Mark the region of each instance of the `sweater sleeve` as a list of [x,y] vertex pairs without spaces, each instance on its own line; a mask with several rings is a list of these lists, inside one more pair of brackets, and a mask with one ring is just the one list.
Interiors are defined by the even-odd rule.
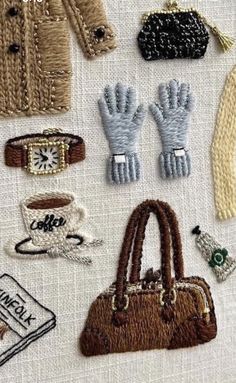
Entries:
[[226,84],[222,95],[217,120],[212,146],[212,158],[216,208],[219,219],[224,220],[231,218],[236,217],[236,181],[235,164],[234,160],[236,145],[236,107],[235,109],[236,101],[236,65],[233,70],[229,75],[226,81]]
[[108,22],[102,0],[63,0],[64,5],[67,13],[82,49],[87,58],[94,58],[110,51],[116,48],[116,43],[115,34],[111,26]]

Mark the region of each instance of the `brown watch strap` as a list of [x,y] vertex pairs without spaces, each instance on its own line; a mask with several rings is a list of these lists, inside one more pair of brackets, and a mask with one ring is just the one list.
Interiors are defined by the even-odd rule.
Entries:
[[27,149],[25,149],[25,145],[29,143],[37,142],[37,140],[44,138],[54,141],[60,141],[65,143],[69,145],[69,149],[66,155],[65,159],[67,164],[71,164],[82,161],[84,160],[86,155],[85,146],[84,140],[80,137],[75,135],[56,132],[58,133],[46,134],[34,134],[17,137],[12,139],[8,140],[5,146],[5,165],[12,167],[23,167],[27,166],[28,158],[27,153]]

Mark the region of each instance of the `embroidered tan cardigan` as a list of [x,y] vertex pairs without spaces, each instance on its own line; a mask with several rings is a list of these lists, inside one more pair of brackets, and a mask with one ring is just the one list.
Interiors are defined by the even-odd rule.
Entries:
[[70,84],[71,70],[69,50],[69,36],[66,12],[86,56],[92,58],[114,49],[116,45],[114,34],[107,20],[101,0],[1,0],[0,17],[0,117],[19,115],[30,115],[44,113],[55,113],[68,110],[70,106]]

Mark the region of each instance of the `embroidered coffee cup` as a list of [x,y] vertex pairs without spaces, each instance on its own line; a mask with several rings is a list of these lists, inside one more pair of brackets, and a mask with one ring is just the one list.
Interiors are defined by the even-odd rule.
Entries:
[[85,217],[85,210],[82,208],[77,206],[73,195],[66,193],[51,192],[53,193],[48,193],[38,194],[25,199],[22,203],[22,213],[26,229],[32,240],[33,244],[37,246],[54,245],[59,243],[63,243],[66,239],[67,235],[72,233],[81,226],[81,224]]

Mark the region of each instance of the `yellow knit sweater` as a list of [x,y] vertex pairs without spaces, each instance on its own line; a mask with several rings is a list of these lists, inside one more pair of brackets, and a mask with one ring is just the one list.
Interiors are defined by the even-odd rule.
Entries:
[[224,91],[223,92],[220,105],[212,148],[213,173],[214,181],[216,210],[218,218],[222,220],[228,219],[236,216],[236,186],[235,163],[236,130],[236,65],[227,78]]

